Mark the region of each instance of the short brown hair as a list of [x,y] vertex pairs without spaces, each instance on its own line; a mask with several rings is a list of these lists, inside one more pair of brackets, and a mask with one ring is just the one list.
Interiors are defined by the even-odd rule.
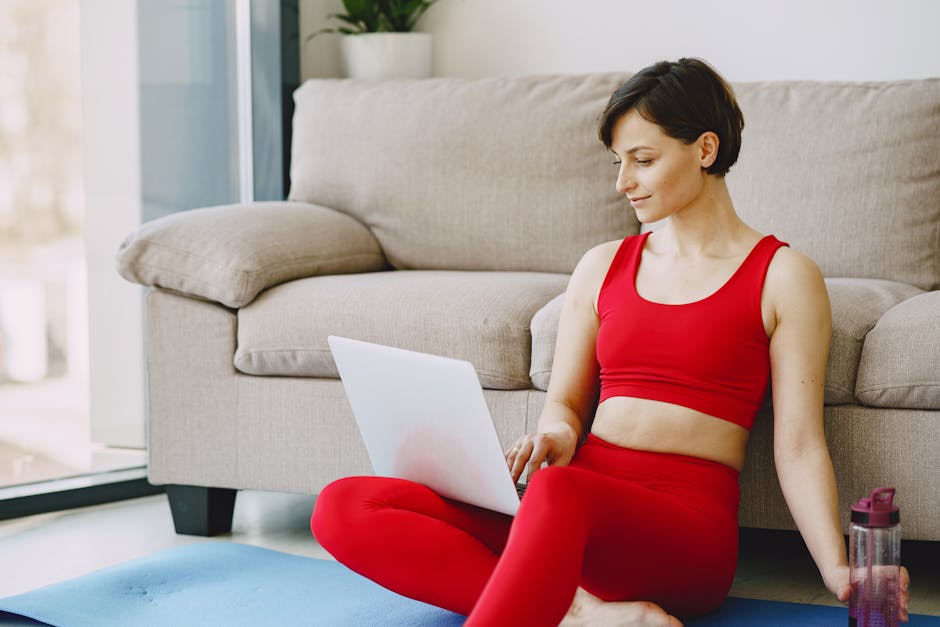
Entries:
[[675,62],[661,61],[636,73],[613,93],[600,120],[599,137],[608,149],[611,148],[613,125],[631,110],[636,110],[643,118],[659,126],[666,135],[689,144],[697,140],[703,132],[712,131],[719,137],[718,154],[713,164],[707,168],[707,173],[724,176],[736,161],[739,153],[744,120],[731,87],[715,70],[702,60],[693,58],[682,58]]

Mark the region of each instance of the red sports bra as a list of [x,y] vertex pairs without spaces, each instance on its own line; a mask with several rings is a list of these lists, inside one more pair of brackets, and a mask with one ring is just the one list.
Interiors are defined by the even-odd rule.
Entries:
[[635,397],[666,402],[690,408],[750,429],[765,396],[770,374],[769,343],[762,321],[761,296],[767,268],[776,251],[785,244],[769,234],[761,239],[727,282],[710,296],[688,304],[663,304],[646,300],[637,293],[635,282],[642,254],[649,233],[625,238],[613,259],[598,296],[599,327],[596,344],[601,383],[600,402],[615,396]]

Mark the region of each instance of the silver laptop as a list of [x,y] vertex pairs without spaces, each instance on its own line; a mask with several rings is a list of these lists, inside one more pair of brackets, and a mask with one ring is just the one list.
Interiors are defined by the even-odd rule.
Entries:
[[442,496],[514,516],[520,504],[518,488],[513,482],[474,367],[468,362],[330,335],[328,341],[376,475],[406,479],[426,485]]

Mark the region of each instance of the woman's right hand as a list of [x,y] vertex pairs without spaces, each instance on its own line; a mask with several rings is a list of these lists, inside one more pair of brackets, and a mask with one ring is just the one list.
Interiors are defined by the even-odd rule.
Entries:
[[514,482],[518,482],[525,470],[529,479],[543,464],[563,466],[568,464],[573,457],[577,446],[578,435],[571,429],[564,430],[526,434],[519,438],[510,450],[506,451],[506,459]]

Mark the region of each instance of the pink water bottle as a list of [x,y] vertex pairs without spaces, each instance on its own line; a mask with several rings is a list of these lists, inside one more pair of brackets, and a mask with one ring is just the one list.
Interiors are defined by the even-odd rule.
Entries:
[[899,623],[898,612],[898,591],[900,571],[900,549],[901,539],[898,506],[893,503],[895,488],[882,487],[872,491],[870,497],[860,499],[851,509],[849,552],[851,594],[849,602],[849,627],[897,627]]

